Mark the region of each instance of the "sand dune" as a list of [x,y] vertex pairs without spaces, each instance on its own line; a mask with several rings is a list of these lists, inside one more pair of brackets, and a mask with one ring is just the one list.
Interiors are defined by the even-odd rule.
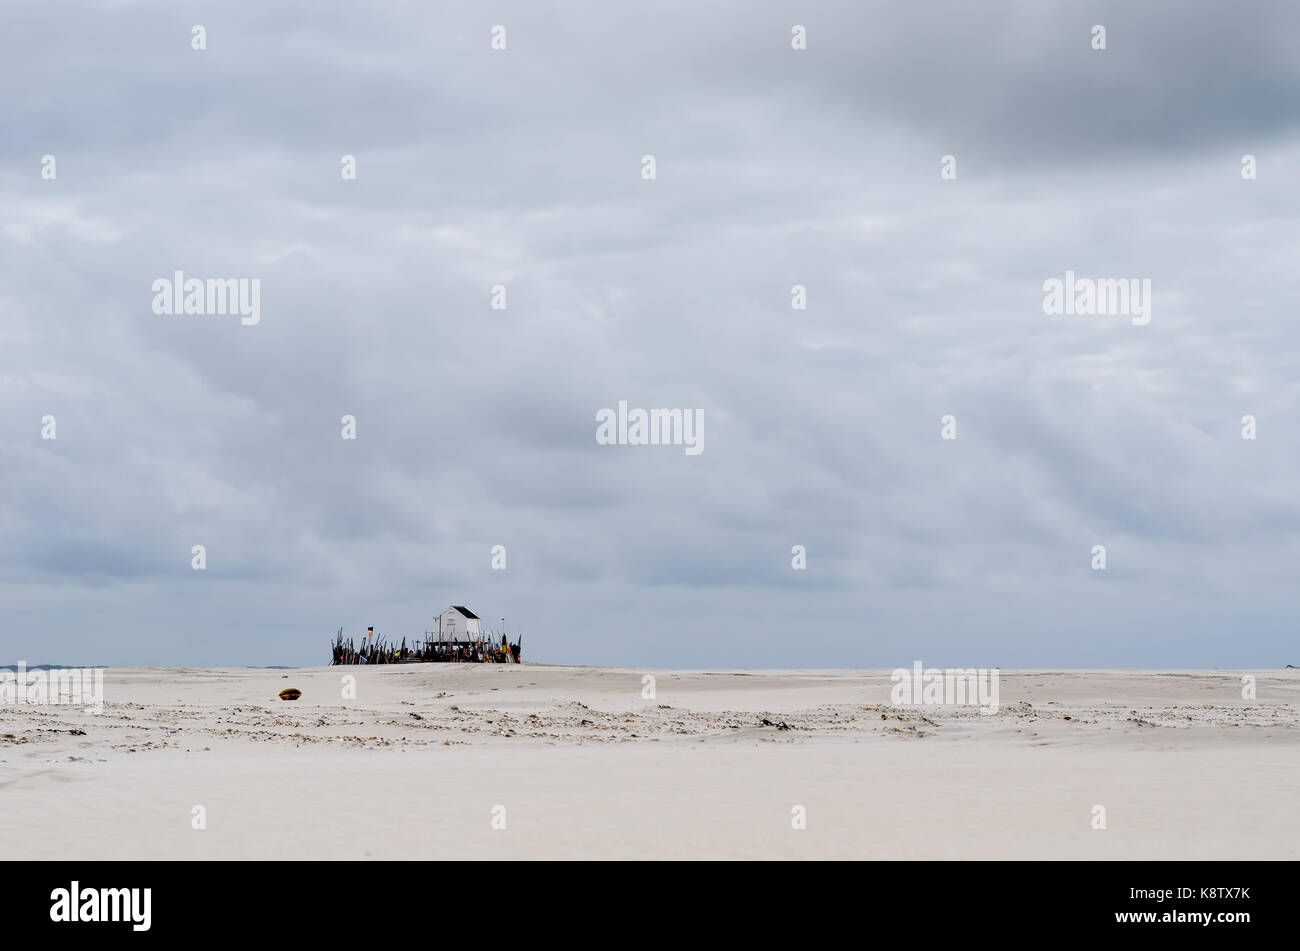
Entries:
[[[999,713],[985,717],[969,706],[891,707],[889,671],[662,671],[533,666],[404,665],[291,670],[118,668],[105,671],[103,715],[59,705],[0,706],[0,802],[18,829],[25,858],[895,858],[1296,858],[1300,844],[1300,671],[1256,671],[1258,700],[1242,700],[1239,671],[1001,671]],[[304,692],[296,703],[275,699],[289,685]],[[642,698],[644,675],[656,677],[654,698]],[[1094,806],[1105,808],[1106,829],[1093,829]],[[355,698],[343,699],[345,675],[355,676]],[[806,812],[806,829],[791,827],[796,806]],[[194,808],[202,807],[207,828],[193,829]]]

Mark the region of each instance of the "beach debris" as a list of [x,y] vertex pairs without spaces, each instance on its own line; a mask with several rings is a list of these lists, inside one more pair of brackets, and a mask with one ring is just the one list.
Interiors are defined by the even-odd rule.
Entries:
[[779,730],[784,731],[790,729],[790,726],[783,720],[775,722],[767,718],[763,718],[760,723],[761,726],[768,727],[774,727]]
[[424,718],[420,714],[413,712],[409,712],[408,716],[417,720],[423,720]]
[[302,695],[301,691],[295,688],[287,688],[279,693],[279,699],[286,701],[291,701],[299,699]]

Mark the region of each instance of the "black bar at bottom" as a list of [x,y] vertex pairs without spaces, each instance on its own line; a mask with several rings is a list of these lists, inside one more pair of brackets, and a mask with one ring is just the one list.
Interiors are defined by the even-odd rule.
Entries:
[[485,914],[494,927],[526,924],[544,934],[552,929],[587,928],[605,918],[614,927],[659,929],[668,921],[702,916],[721,928],[724,917],[740,932],[766,928],[790,915],[794,927],[833,928],[836,920],[876,939],[891,935],[914,941],[934,927],[949,939],[994,940],[1035,935],[1042,939],[1127,933],[1182,941],[1195,933],[1221,940],[1293,926],[1289,863],[1239,862],[1130,862],[770,863],[692,862],[599,863],[613,867],[585,868],[592,863],[459,863],[431,862],[25,862],[11,853],[1,867],[0,901],[9,934],[94,935],[232,938],[293,944],[315,935],[337,941],[351,935],[374,938],[377,923],[430,924]]

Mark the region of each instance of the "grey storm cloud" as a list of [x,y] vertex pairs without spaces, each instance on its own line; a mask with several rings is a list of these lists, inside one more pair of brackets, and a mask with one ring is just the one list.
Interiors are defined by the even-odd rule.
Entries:
[[[0,34],[0,593],[4,663],[314,664],[337,626],[415,635],[450,601],[523,633],[531,658],[569,663],[759,666],[995,665],[1268,666],[1294,661],[1300,337],[1297,18],[1291,5],[916,3],[538,5],[104,2],[14,5]],[[1152,280],[1152,323],[1043,314],[1043,282],[1066,274]],[[153,314],[151,283],[174,273],[260,280],[261,322]],[[705,451],[596,444],[596,412],[619,404],[703,409]],[[1092,545],[1107,545],[1107,571],[1090,570]],[[508,570],[490,570],[490,548],[506,545]],[[790,49],[792,25],[807,26],[808,49]],[[1259,439],[1239,438],[1244,414],[1258,418]],[[488,47],[496,23],[507,27],[508,50]],[[956,156],[957,180],[940,180],[941,157]],[[807,546],[808,570],[791,569],[792,546]],[[1107,50],[1090,48],[1092,25],[1106,25]],[[1257,157],[1258,180],[1242,180],[1242,155]],[[192,25],[207,28],[207,50],[190,49]],[[340,178],[341,156],[356,156],[357,180]],[[808,309],[791,309],[792,285],[807,287]],[[207,548],[207,571],[189,567],[194,544]],[[357,440],[340,439],[342,416],[357,418]],[[656,156],[657,180],[641,179],[642,155]],[[495,284],[507,286],[507,309],[488,306]],[[57,179],[40,178],[43,155],[57,157]],[[938,435],[946,414],[957,417],[957,440]],[[43,416],[57,417],[57,440],[41,439]]]

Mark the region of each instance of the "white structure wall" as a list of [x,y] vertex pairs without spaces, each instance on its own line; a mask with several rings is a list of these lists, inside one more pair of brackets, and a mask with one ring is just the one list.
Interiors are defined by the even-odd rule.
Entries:
[[480,620],[476,615],[467,617],[465,612],[474,613],[463,606],[449,606],[439,617],[439,632],[442,640],[477,640],[481,637]]

